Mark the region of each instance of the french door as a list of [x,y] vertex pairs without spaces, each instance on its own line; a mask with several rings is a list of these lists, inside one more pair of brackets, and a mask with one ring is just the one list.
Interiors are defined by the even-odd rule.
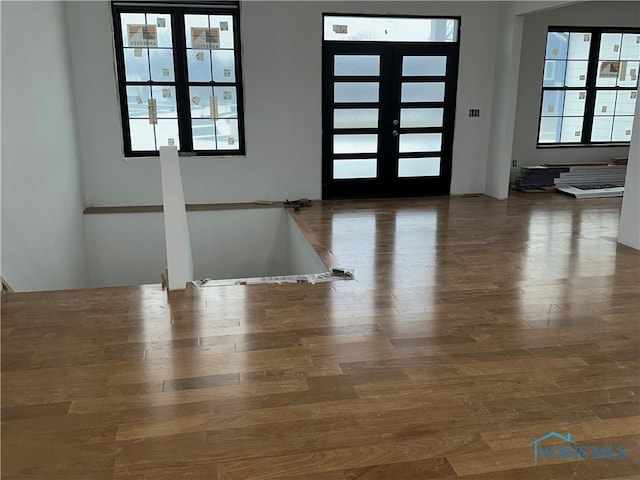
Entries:
[[447,195],[450,189],[456,91],[458,67],[458,43],[395,43],[350,41],[344,42],[323,42],[323,198],[356,198]]

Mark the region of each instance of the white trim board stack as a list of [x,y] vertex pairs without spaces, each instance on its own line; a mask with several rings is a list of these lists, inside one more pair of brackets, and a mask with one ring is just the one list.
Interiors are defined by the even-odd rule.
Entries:
[[624,192],[624,188],[626,173],[626,165],[609,165],[607,166],[576,166],[570,167],[569,171],[561,173],[559,177],[554,180],[555,188],[561,193],[578,198],[588,198],[611,197],[622,196]]

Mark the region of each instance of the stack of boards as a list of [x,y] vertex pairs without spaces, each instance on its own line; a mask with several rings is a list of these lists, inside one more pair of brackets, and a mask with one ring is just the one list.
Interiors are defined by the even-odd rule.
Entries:
[[588,198],[617,197],[623,195],[626,172],[626,159],[612,159],[611,163],[555,164],[547,164],[539,166],[522,167],[520,173],[516,179],[513,188],[519,190],[527,192],[554,191],[577,198]]
[[577,198],[587,198],[618,197],[623,195],[626,172],[626,165],[608,165],[604,166],[586,167],[587,166],[576,167],[570,167],[569,172],[561,173],[559,178],[554,180],[555,187],[558,192]]

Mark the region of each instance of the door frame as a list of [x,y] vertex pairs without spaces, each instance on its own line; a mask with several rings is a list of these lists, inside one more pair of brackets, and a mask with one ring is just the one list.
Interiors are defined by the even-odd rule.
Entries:
[[[461,21],[460,16],[442,16],[345,14],[323,13],[323,22],[326,16],[372,17],[395,18],[453,19],[458,21],[457,42],[414,42],[344,41],[322,40],[322,197],[326,199],[337,198],[363,198],[449,195],[450,191],[457,91]],[[334,180],[332,175],[333,167],[332,141],[333,129],[333,55],[342,53],[347,54],[379,54],[381,59],[380,66],[380,75],[366,78],[379,82],[379,125],[375,131],[378,135],[378,178]],[[442,148],[439,152],[441,173],[439,177],[397,177],[398,163],[397,159],[414,155],[398,153],[398,135],[393,143],[384,138],[394,129],[410,133],[412,129],[403,129],[382,123],[394,117],[399,120],[401,82],[426,81],[420,77],[402,79],[401,56],[410,54],[447,55],[447,70],[444,78],[445,88],[444,109],[442,132]],[[371,158],[371,154],[352,154],[348,158]],[[352,108],[367,108],[367,104],[344,104]],[[360,133],[374,133],[360,129]],[[391,92],[383,97],[382,92]]]

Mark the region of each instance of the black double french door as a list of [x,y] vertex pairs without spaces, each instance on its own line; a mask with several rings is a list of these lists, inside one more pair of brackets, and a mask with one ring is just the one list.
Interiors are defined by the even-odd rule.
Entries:
[[359,198],[446,195],[450,192],[456,91],[458,68],[458,43],[394,43],[354,41],[332,42],[323,43],[323,198]]

